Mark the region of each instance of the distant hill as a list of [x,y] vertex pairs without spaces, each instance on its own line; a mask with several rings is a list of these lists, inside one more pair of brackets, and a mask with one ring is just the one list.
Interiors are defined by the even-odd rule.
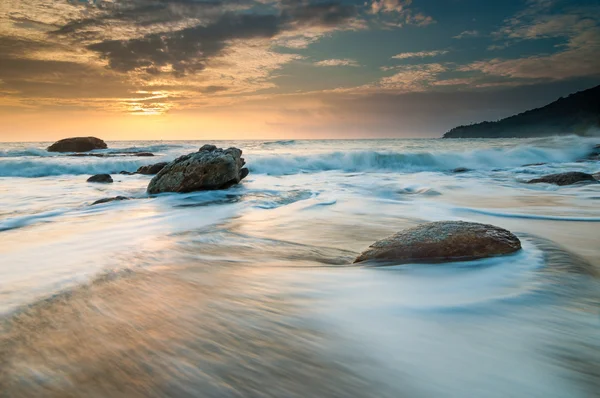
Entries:
[[564,134],[591,135],[598,135],[600,130],[600,85],[593,88],[575,93],[543,107],[531,110],[494,122],[485,122],[464,126],[457,127],[444,134],[443,138],[500,138],[523,137],[535,137]]

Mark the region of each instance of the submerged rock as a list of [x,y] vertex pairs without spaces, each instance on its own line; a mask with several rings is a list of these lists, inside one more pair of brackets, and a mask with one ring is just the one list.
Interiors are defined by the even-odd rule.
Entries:
[[424,224],[397,233],[389,237],[376,242],[356,258],[355,263],[366,261],[376,261],[389,262],[394,264],[417,263],[433,263],[472,260],[508,254],[521,250],[521,243],[517,237],[507,230],[491,225],[459,221],[443,221]]
[[538,163],[531,163],[522,165],[521,167],[525,167],[538,166],[544,165],[548,164],[544,162],[540,162]]
[[536,183],[544,183],[555,184],[561,186],[574,184],[580,182],[596,182],[593,176],[589,174],[581,172],[566,172],[563,173],[548,175],[528,181],[527,183],[531,184]]
[[92,183],[113,183],[113,180],[110,174],[98,174],[88,178],[87,182]]
[[96,149],[108,149],[107,144],[102,140],[98,138],[94,137],[76,137],[59,140],[46,149],[50,152],[87,152]]
[[178,158],[164,167],[151,181],[147,190],[150,195],[165,192],[190,192],[194,191],[224,189],[238,183],[248,175],[248,169],[242,167],[246,163],[241,157],[242,151],[237,148],[220,149],[213,145],[204,145],[199,151]]
[[459,167],[452,170],[453,173],[462,173],[470,171],[471,170],[465,167]]
[[137,174],[150,175],[154,175],[160,172],[168,163],[169,162],[161,162],[159,163],[153,164],[139,167],[137,171],[136,172]]
[[129,200],[130,198],[122,196],[115,196],[117,197],[108,198],[104,198],[96,201],[91,204],[92,206],[94,205],[107,203],[115,201]]

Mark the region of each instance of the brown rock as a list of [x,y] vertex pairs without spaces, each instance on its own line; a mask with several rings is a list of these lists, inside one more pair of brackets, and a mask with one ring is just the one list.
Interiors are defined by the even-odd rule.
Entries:
[[111,202],[116,201],[128,200],[131,198],[120,196],[115,196],[117,197],[108,198],[104,198],[96,201],[91,204],[92,205],[102,204]]
[[76,137],[59,140],[46,149],[50,152],[87,152],[96,149],[107,149],[107,144],[102,140],[95,137]]
[[141,166],[136,172],[137,174],[150,175],[154,175],[160,172],[168,163],[166,162],[162,162],[158,163],[144,166]]
[[110,174],[98,174],[88,178],[87,182],[92,183],[113,183],[113,180]]
[[205,145],[199,151],[178,158],[164,167],[151,181],[148,187],[148,193],[153,194],[168,192],[188,192],[204,190],[224,189],[238,183],[248,174],[248,170],[243,168],[244,160],[241,156],[242,152],[239,148],[229,148],[225,150],[217,148],[213,145]]
[[548,175],[535,179],[526,182],[530,184],[537,183],[544,183],[555,184],[561,186],[574,184],[580,182],[596,182],[593,176],[589,174],[580,172],[567,172],[563,173]]
[[443,221],[424,224],[397,233],[389,237],[376,242],[356,258],[355,263],[366,261],[378,261],[396,264],[415,263],[434,263],[472,260],[508,254],[521,250],[521,244],[518,238],[509,231],[495,226],[483,224],[459,221]]

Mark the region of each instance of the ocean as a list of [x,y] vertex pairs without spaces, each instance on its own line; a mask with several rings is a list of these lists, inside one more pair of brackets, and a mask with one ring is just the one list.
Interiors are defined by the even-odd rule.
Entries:
[[[571,136],[528,139],[484,139],[304,140],[112,142],[101,153],[131,151],[155,153],[154,157],[73,157],[44,151],[50,143],[0,143],[0,390],[8,397],[540,397],[593,397],[600,389],[600,184],[561,186],[524,183],[531,178],[566,171],[600,172],[599,161],[583,161],[599,140]],[[524,250],[509,256],[466,262],[378,267],[351,264],[358,253],[377,240],[420,223],[441,220],[461,220],[487,223],[508,229],[520,238]],[[240,184],[226,190],[150,196],[145,192],[151,176],[117,174],[195,151],[205,143],[241,148],[251,174]],[[111,172],[113,184],[86,184],[89,175]],[[130,199],[91,206],[96,200],[118,196]],[[470,170],[463,173],[451,172],[460,166]]]

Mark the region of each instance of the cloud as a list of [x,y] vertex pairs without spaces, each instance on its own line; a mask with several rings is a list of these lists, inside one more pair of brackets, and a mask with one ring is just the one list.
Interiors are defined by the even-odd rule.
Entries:
[[546,39],[553,39],[562,41],[556,45],[557,51],[550,54],[534,55],[513,59],[494,58],[490,60],[479,61],[460,67],[460,71],[476,71],[487,75],[521,79],[561,80],[589,76],[600,76],[600,11],[600,7],[585,8],[569,7],[568,2],[544,0],[530,0],[527,7],[513,17],[506,20],[504,26],[493,34],[496,40],[502,43],[488,46],[488,50],[501,50],[516,42]]
[[[383,25],[389,27],[402,27],[404,24],[420,26],[426,26],[436,22],[432,17],[424,14],[424,13],[415,11],[411,8],[412,0],[372,0],[369,7],[369,13],[383,17],[384,17]],[[364,3],[367,5],[370,3]]]
[[395,12],[400,13],[406,10],[407,7],[411,5],[412,0],[373,0],[370,7],[370,11],[374,14]]
[[315,64],[313,65],[320,66],[328,67],[333,66],[345,66],[358,67],[360,66],[357,61],[349,59],[327,59],[329,60],[324,60],[313,63]]
[[419,92],[427,90],[431,84],[435,81],[440,73],[447,71],[447,67],[438,63],[430,63],[432,64],[408,65],[400,66],[396,68],[398,71],[394,75],[380,79],[379,83],[379,87],[386,89],[392,89],[401,92]]
[[455,36],[452,37],[455,39],[461,39],[475,37],[481,36],[480,35],[479,31],[475,30],[466,30]]
[[435,50],[433,51],[410,52],[402,53],[398,54],[391,57],[393,59],[399,59],[418,58],[433,57],[446,54],[450,51],[444,50]]
[[[365,27],[357,16],[357,7],[337,0],[117,0],[92,2],[32,0],[18,3],[7,15],[0,15],[0,78],[12,92],[22,93],[21,105],[30,106],[36,102],[41,106],[47,106],[53,98],[78,98],[80,106],[152,113],[206,104],[202,97],[210,95],[218,102],[235,101],[231,98],[274,88],[272,73],[288,63],[301,59],[301,55],[277,52],[274,48],[279,45],[295,48],[303,48],[336,30],[361,29]],[[141,90],[151,92],[162,90],[163,94],[150,100],[121,100]],[[108,95],[103,87],[110,88],[112,95]]]

